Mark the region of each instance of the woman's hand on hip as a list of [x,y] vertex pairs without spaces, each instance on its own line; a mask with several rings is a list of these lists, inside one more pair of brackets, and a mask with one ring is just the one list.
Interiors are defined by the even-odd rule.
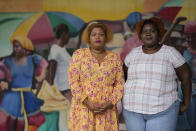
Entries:
[[179,114],[183,114],[189,107],[189,105],[188,104],[180,103],[179,112]]

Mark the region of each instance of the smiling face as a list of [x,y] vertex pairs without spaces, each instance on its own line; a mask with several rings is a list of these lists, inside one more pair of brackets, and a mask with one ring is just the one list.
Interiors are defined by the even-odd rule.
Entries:
[[142,30],[141,33],[141,39],[144,44],[144,46],[148,47],[152,47],[156,45],[157,43],[158,45],[158,39],[159,37],[158,32],[154,25],[149,23],[144,25]]
[[89,46],[94,49],[101,50],[99,49],[104,49],[105,44],[106,40],[106,35],[104,31],[101,27],[97,27],[93,28],[90,34],[89,41]]

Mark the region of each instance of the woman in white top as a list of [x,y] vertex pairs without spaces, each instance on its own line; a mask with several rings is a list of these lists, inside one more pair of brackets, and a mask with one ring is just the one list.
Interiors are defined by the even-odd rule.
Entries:
[[[56,40],[55,44],[53,44],[50,50],[49,57],[48,55],[49,64],[47,80],[48,81],[50,85],[55,85],[57,88],[61,93],[61,94],[67,98],[67,102],[65,102],[62,106],[66,108],[62,110],[62,107],[57,105],[55,111],[53,111],[55,109],[49,109],[48,107],[48,110],[52,110],[52,111],[46,114],[44,115],[47,116],[46,121],[40,130],[48,130],[63,131],[68,130],[68,121],[71,98],[72,98],[71,92],[69,88],[68,81],[68,68],[71,57],[67,51],[66,50],[66,45],[68,44],[69,38],[69,30],[67,25],[65,24],[60,24],[56,26],[55,30]],[[56,101],[56,103],[61,102],[61,101],[62,100],[58,101],[61,97],[57,92],[56,94],[56,98],[52,102]],[[54,92],[56,91],[55,89]]]
[[66,52],[66,47],[65,47],[69,40],[69,30],[66,24],[60,24],[56,27],[55,31],[56,35],[56,38],[57,40],[55,45],[54,43],[50,50],[49,56],[48,57],[49,63],[49,67],[48,80],[51,85],[55,84],[61,93],[70,101],[71,101],[71,94],[68,83],[68,76],[67,72],[69,64],[71,57],[67,51]]
[[[160,44],[160,42],[164,34],[164,26],[161,20],[154,17],[149,19],[140,21],[137,25],[137,30],[138,36],[143,43],[143,45],[133,49],[126,57],[124,62],[127,68],[128,66],[127,80],[125,84],[123,100],[123,113],[127,127],[129,131],[175,131],[176,124],[176,120],[178,112],[182,113],[188,109],[190,103],[191,89],[191,72],[188,66],[183,57],[175,48],[168,46]],[[178,100],[177,89],[177,78],[181,81],[182,85],[183,95],[183,100],[180,104]]]

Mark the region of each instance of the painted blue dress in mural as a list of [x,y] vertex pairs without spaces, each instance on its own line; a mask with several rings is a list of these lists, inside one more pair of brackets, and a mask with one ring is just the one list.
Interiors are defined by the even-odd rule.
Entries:
[[[4,126],[3,125],[2,122],[7,125],[11,125],[9,124],[13,123],[7,120],[8,118],[10,119],[11,118],[13,122],[14,123],[19,120],[23,120],[23,122],[18,122],[16,123],[21,123],[21,125],[14,126],[9,128],[20,128],[24,127],[24,113],[21,112],[22,104],[22,98],[20,93],[22,93],[20,91],[16,91],[16,89],[21,89],[28,90],[23,92],[24,100],[24,106],[28,119],[28,124],[33,125],[40,126],[42,122],[43,124],[44,118],[40,116],[40,108],[43,104],[43,100],[39,99],[33,94],[31,90],[32,82],[34,75],[34,67],[39,65],[42,58],[41,56],[37,55],[30,55],[24,65],[19,65],[15,64],[14,57],[9,57],[5,59],[4,64],[9,68],[12,79],[12,81],[10,84],[11,90],[5,91],[4,94],[0,108],[0,111],[1,115],[3,114],[5,121],[1,121],[0,123],[0,127]],[[32,118],[28,118],[36,115],[40,118],[40,122],[38,118],[35,122]],[[7,130],[9,129],[4,129]]]

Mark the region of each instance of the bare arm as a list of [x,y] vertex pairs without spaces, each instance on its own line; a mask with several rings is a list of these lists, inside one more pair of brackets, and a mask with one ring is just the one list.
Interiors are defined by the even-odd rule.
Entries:
[[124,62],[123,66],[124,76],[125,82],[127,80],[128,70],[128,68],[125,64]]
[[191,76],[192,77],[191,71],[187,63],[186,63],[181,66],[175,69],[176,72],[178,77],[181,82],[182,87],[183,99],[182,103],[180,105],[180,113],[183,113],[184,112],[189,108],[191,96],[192,88]]
[[54,80],[57,66],[57,62],[54,60],[50,60],[49,62],[49,66],[48,69],[49,67],[48,72],[47,80],[51,86],[52,85],[54,84]]

